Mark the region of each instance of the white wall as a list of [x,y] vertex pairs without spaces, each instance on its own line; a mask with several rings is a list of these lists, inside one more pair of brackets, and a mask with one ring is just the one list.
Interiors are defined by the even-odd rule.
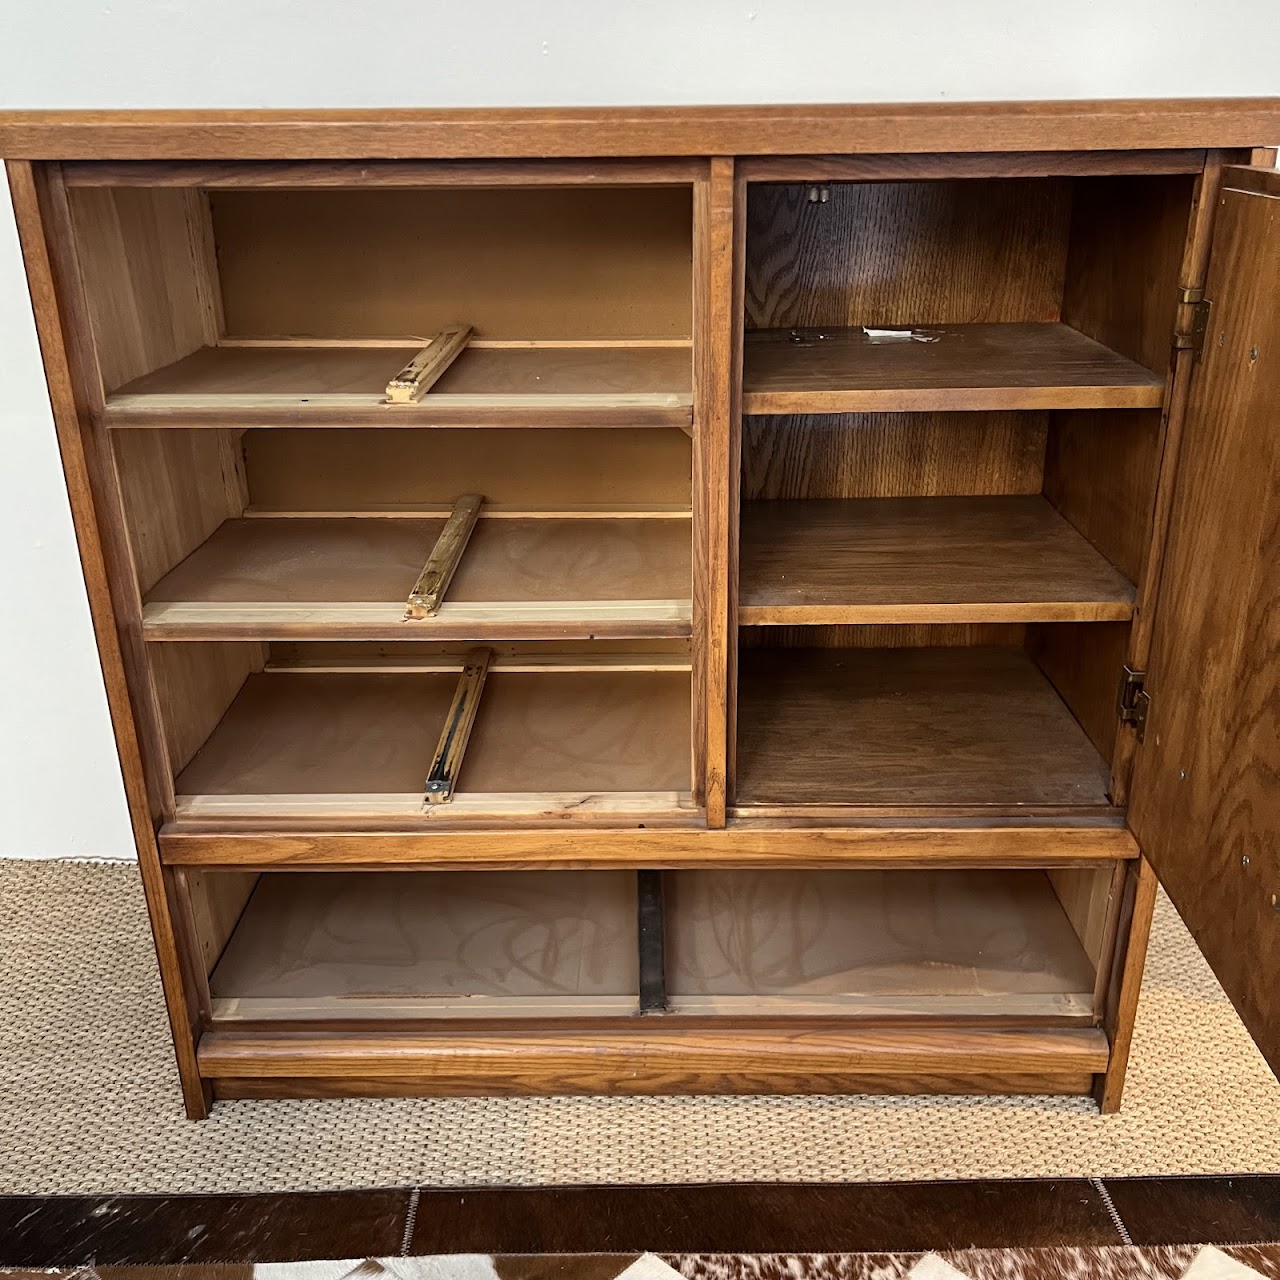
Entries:
[[[0,0],[0,108],[557,105],[1265,95],[1280,93],[1280,28],[1273,0],[800,0],[487,0],[380,0]],[[0,199],[0,671],[0,856],[132,856],[124,803],[9,205]]]

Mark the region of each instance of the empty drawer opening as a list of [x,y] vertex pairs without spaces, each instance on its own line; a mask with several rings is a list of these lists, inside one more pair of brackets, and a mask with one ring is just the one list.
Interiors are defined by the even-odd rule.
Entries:
[[151,645],[169,725],[177,819],[209,822],[291,818],[339,825],[353,820],[442,824],[475,820],[608,822],[693,821],[697,813],[691,797],[690,660],[686,641],[636,648],[585,644],[550,650],[540,645],[278,645],[263,656],[258,645],[165,644]]
[[1110,869],[1075,871],[684,871],[665,876],[667,997],[672,1013],[690,1015],[903,1016],[1092,1018],[1098,964],[1104,952],[1112,875]]
[[636,876],[625,872],[403,872],[339,873],[266,873],[261,876],[210,977],[211,1012],[215,1021],[259,1020],[626,1016],[637,1012]]

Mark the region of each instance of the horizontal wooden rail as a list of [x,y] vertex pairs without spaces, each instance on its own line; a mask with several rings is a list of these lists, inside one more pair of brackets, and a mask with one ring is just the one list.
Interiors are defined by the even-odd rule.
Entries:
[[990,1029],[884,1026],[817,1030],[804,1027],[691,1029],[670,1017],[610,1031],[511,1029],[422,1033],[208,1031],[197,1051],[202,1075],[214,1081],[263,1081],[287,1088],[289,1080],[331,1081],[348,1092],[384,1092],[377,1082],[410,1082],[425,1093],[512,1092],[595,1093],[858,1092],[892,1077],[898,1090],[911,1092],[911,1077],[919,1077],[925,1092],[1007,1091],[1005,1077],[1072,1078],[1081,1088],[1085,1077],[1106,1070],[1110,1051],[1105,1033],[1094,1028]]
[[1139,850],[1131,833],[1119,822],[1037,824],[1027,819],[1009,825],[976,822],[911,826],[908,822],[841,826],[796,826],[783,823],[732,824],[727,829],[706,829],[695,810],[682,820],[635,813],[630,824],[592,825],[591,815],[577,808],[558,821],[489,828],[415,830],[363,821],[358,831],[307,828],[301,816],[285,821],[220,826],[195,816],[166,824],[158,837],[163,861],[175,865],[314,868],[406,865],[439,869],[679,868],[713,864],[725,868],[860,866],[870,868],[1099,866],[1116,859],[1137,858]]

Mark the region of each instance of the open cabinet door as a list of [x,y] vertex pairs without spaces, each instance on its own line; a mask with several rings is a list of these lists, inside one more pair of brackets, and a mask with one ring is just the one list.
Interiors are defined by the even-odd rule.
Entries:
[[1229,167],[1217,208],[1206,294],[1211,303],[1203,354],[1194,372],[1179,460],[1146,682],[1150,703],[1131,790],[1130,824],[1155,870],[1272,1069],[1280,1073],[1280,675],[1280,172]]

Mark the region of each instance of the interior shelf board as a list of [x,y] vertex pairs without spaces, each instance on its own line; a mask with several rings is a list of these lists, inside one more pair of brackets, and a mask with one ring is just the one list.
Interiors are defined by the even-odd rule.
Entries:
[[751,649],[741,651],[736,801],[740,814],[756,806],[988,806],[1033,810],[1038,806],[1107,808],[1108,766],[1053,688],[1021,647],[1003,647],[866,649]]
[[147,593],[143,614],[144,634],[151,640],[257,638],[444,639],[612,637],[625,638],[688,636],[691,628],[691,539],[688,518],[480,518],[437,615],[405,622],[405,600],[445,523],[443,518],[370,516],[268,517],[260,514],[226,522]]
[[393,817],[439,824],[486,815],[527,819],[691,812],[690,713],[689,673],[679,671],[619,671],[507,672],[498,667],[489,676],[452,801],[426,812],[422,786],[457,684],[457,673],[271,672],[251,675],[212,734],[175,781],[178,818],[315,817],[319,822]]
[[745,342],[743,412],[749,415],[860,412],[1101,408],[1155,408],[1163,404],[1164,378],[1060,322],[939,326],[918,330],[937,341],[873,340],[859,328],[749,331]]
[[1092,1018],[1096,973],[1046,874],[1039,870],[823,871],[729,871],[702,869],[670,873],[665,878],[667,985],[672,1013],[723,1015],[985,1016]]
[[174,427],[510,425],[523,426],[616,425],[687,426],[692,422],[691,354],[685,345],[478,346],[465,349],[421,400],[412,404],[385,404],[387,381],[421,350],[422,343],[399,346],[294,344],[253,346],[235,344],[203,347],[182,359],[124,385],[107,397],[102,416],[109,427]]
[[1041,496],[1014,496],[775,501],[759,501],[743,504],[739,622],[746,625],[1124,621],[1133,615],[1135,587]]
[[539,873],[404,872],[263,874],[209,981],[215,1021],[431,1017],[630,1016],[637,1010],[636,877],[624,871]]

